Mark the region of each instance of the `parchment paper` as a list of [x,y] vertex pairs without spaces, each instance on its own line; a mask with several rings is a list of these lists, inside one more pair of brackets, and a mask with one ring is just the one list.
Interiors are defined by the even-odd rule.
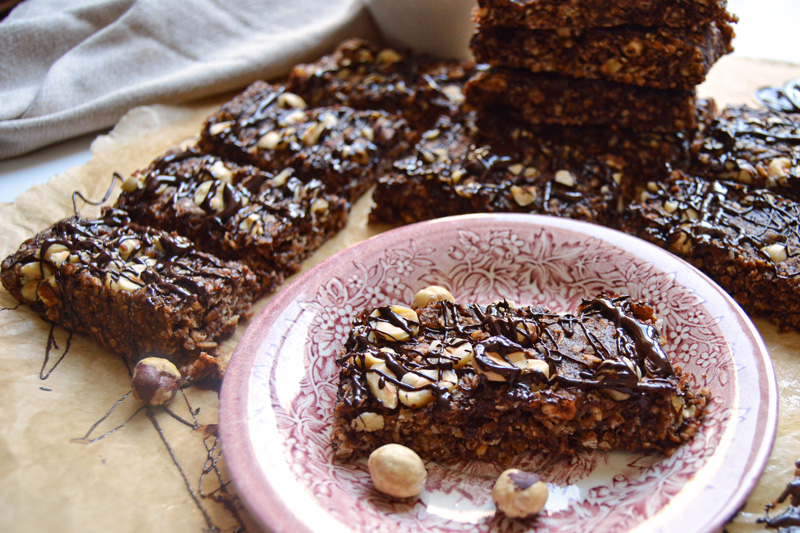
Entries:
[[[143,411],[136,414],[124,427],[93,443],[78,442],[131,388],[126,364],[84,336],[74,335],[68,354],[56,365],[69,335],[59,327],[53,332],[60,349],[53,349],[45,361],[50,326],[23,306],[0,312],[0,469],[0,531],[142,531],[197,532],[214,526],[226,531],[241,526],[258,530],[244,510],[232,512],[206,496],[220,486],[213,468],[200,487],[201,474],[215,463],[227,483],[229,479],[214,440],[161,411],[155,412],[154,423]],[[114,171],[124,175],[144,166],[167,148],[198,133],[203,120],[229,97],[185,107],[159,106],[137,108],[124,117],[109,135],[98,138],[92,145],[92,160],[22,194],[14,204],[0,204],[0,257],[12,253],[23,240],[72,212],[72,193],[78,190],[90,199],[102,199]],[[763,506],[777,497],[794,475],[794,461],[800,457],[800,371],[800,333],[781,333],[765,320],[755,320],[771,353],[778,377],[781,410],[777,440],[767,468],[742,513],[727,527],[730,532],[762,531]],[[752,101],[753,91],[760,86],[781,84],[800,75],[800,67],[727,57],[718,63],[699,93],[715,97],[720,104]],[[330,255],[389,227],[366,225],[371,199],[363,197],[355,206],[348,227],[304,263],[304,271]],[[171,403],[173,413],[190,421],[194,411],[199,424],[216,424],[218,399],[215,391],[191,389]],[[88,437],[96,438],[120,425],[140,407],[136,401],[127,397]],[[0,308],[13,308],[18,303],[5,291],[0,289]],[[232,351],[245,326],[223,346]],[[91,215],[97,208],[79,204],[80,212]],[[268,302],[268,297],[257,302],[256,312]],[[164,440],[160,437],[155,424],[163,430]]]

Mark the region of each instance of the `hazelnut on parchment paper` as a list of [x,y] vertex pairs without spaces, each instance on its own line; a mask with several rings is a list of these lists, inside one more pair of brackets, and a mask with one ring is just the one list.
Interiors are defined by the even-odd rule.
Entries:
[[510,518],[528,518],[537,514],[543,509],[548,498],[549,493],[547,485],[537,474],[526,472],[516,469],[508,469],[501,474],[495,483],[492,494],[498,509]]
[[375,487],[381,492],[397,498],[404,498],[418,495],[424,489],[427,473],[423,462],[416,452],[400,444],[387,444],[375,450],[370,454],[368,461],[368,468]]
[[141,360],[136,364],[132,379],[132,389],[134,397],[143,402],[154,406],[167,404],[174,397],[182,382],[182,377],[176,366],[167,359],[156,357],[150,357]]

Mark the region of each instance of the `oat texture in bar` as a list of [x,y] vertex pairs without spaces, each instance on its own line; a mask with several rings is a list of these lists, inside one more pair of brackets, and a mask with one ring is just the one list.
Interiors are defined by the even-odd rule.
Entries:
[[87,334],[111,350],[134,362],[149,356],[166,357],[175,363],[184,377],[195,380],[217,377],[221,370],[215,352],[219,340],[231,335],[240,321],[249,317],[255,277],[245,265],[196,251],[190,240],[165,232],[131,224],[124,213],[109,210],[102,219],[85,219],[77,216],[60,221],[22,244],[18,251],[2,261],[2,285],[18,300],[28,305],[46,320],[60,325],[69,330]]
[[243,166],[190,149],[170,152],[156,159],[147,169],[136,172],[126,180],[116,206],[126,211],[133,221],[177,233],[191,239],[200,249],[226,259],[237,259],[248,265],[257,276],[260,293],[273,290],[286,276],[299,270],[301,261],[343,227],[347,220],[348,204],[346,200],[327,193],[322,183],[313,179],[304,183],[293,176],[293,170],[288,168],[276,174],[268,173],[247,165]]
[[396,162],[392,171],[380,180],[373,194],[375,205],[370,215],[370,221],[403,224],[439,217],[480,212],[515,212],[547,214],[611,225],[616,215],[622,177],[618,157],[608,156],[603,158],[583,157],[561,158],[552,147],[520,139],[516,142],[500,143],[498,148],[477,138],[468,126],[442,118],[436,126],[423,134],[414,154]]
[[477,61],[495,66],[521,68],[535,72],[548,72],[570,77],[599,79],[620,83],[664,89],[677,89],[690,90],[705,80],[706,74],[720,57],[732,51],[733,28],[727,23],[710,23],[702,26],[686,28],[625,26],[609,28],[565,28],[542,30],[496,27],[480,28],[473,37],[471,49]]
[[800,204],[767,189],[753,187],[730,181],[711,181],[677,172],[668,180],[652,184],[627,210],[623,230],[659,245],[692,263],[712,277],[750,313],[771,318],[780,326],[800,329]]
[[256,82],[210,117],[205,124],[199,144],[200,150],[243,164],[250,164],[276,175],[288,167],[293,169],[296,177],[304,181],[316,179],[325,184],[328,192],[354,201],[372,185],[394,158],[408,150],[415,137],[405,120],[394,114],[379,110],[356,110],[346,106],[309,107],[301,96],[285,90],[283,86]]
[[587,125],[607,125],[611,127],[653,132],[678,132],[696,127],[696,107],[697,101],[694,90],[658,89],[583,78],[572,78],[546,73],[533,73],[523,69],[511,69],[503,67],[493,67],[480,72],[468,82],[466,89],[466,105],[485,115],[500,111],[508,112],[532,124]]
[[343,460],[364,456],[384,443],[395,442],[410,447],[425,458],[443,461],[483,459],[507,463],[520,453],[537,452],[570,456],[585,450],[646,449],[668,454],[693,437],[702,421],[708,394],[693,387],[691,378],[673,366],[660,341],[653,305],[624,296],[600,295],[586,299],[573,314],[558,314],[537,306],[518,306],[504,300],[487,305],[456,303],[445,295],[414,309],[399,304],[364,310],[358,315],[339,361],[340,377],[332,435],[335,458]]

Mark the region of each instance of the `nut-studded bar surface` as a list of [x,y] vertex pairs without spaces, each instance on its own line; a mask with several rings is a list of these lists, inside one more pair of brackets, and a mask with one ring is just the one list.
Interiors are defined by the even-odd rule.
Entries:
[[754,109],[747,106],[729,106],[724,108],[718,117],[707,126],[696,144],[695,161],[690,170],[694,173],[712,179],[726,179],[760,187],[774,189],[782,194],[795,200],[800,200],[800,114],[779,113],[762,108]]
[[[698,128],[670,133],[651,132],[612,127],[606,125],[580,126],[545,124],[532,125],[509,114],[500,111],[478,116],[475,121],[477,132],[484,142],[500,146],[524,142],[532,146],[539,146],[543,153],[553,153],[567,160],[579,160],[593,157],[602,158],[619,166],[624,178],[636,183],[666,179],[672,168],[686,168],[696,157],[696,146],[703,137],[703,133],[717,115],[716,103],[711,99],[698,99],[695,112]],[[623,193],[627,194],[629,188],[623,182]]]
[[316,179],[325,184],[327,191],[353,201],[369,188],[393,159],[407,150],[416,137],[405,120],[394,114],[378,110],[356,110],[346,106],[309,107],[303,98],[279,86],[258,81],[207,119],[198,145],[202,151],[243,164],[251,164],[263,170],[277,174],[290,166],[300,180],[307,181]]
[[614,221],[620,191],[621,163],[616,157],[582,157],[579,151],[572,152],[570,160],[557,153],[554,146],[527,142],[523,137],[515,141],[491,143],[477,139],[469,127],[442,116],[435,128],[424,132],[414,154],[396,162],[392,171],[380,179],[373,194],[375,205],[370,215],[370,221],[403,224],[439,217],[478,212],[521,212],[556,215],[609,225]]
[[438,60],[388,48],[383,48],[363,39],[350,39],[343,42],[332,54],[324,56],[314,63],[297,65],[292,71],[287,82],[287,90],[300,95],[312,106],[326,106],[339,104],[359,109],[379,109],[401,114],[413,127],[429,128],[441,114],[456,116],[462,113],[463,89],[474,68],[474,63],[454,60]]
[[659,245],[692,263],[712,277],[750,313],[769,317],[780,326],[800,329],[800,204],[767,189],[757,188],[729,181],[710,181],[676,172],[669,180],[651,184],[639,200],[628,208],[623,226],[624,230]]
[[517,307],[504,300],[486,306],[437,301],[416,310],[397,305],[364,310],[356,317],[342,356],[338,359],[340,378],[332,437],[335,457],[343,459],[357,458],[390,441],[404,444],[426,458],[445,461],[481,458],[507,463],[517,454],[534,451],[570,455],[584,450],[648,449],[669,453],[692,438],[702,420],[708,392],[694,390],[689,377],[673,367],[659,340],[653,306],[627,297],[602,295],[585,300],[574,314],[556,314],[540,307]]
[[467,106],[476,110],[483,115],[495,113],[498,109],[507,111],[532,124],[587,125],[603,125],[649,132],[678,132],[696,127],[696,98],[694,90],[670,89],[658,89],[584,78],[573,78],[547,73],[534,73],[524,69],[513,69],[502,67],[493,67],[479,72],[468,82],[465,92]]
[[219,340],[232,334],[240,320],[249,317],[255,278],[247,267],[238,262],[224,261],[212,255],[196,251],[192,243],[183,237],[130,223],[124,213],[108,211],[102,219],[67,218],[59,222],[23,243],[17,251],[2,262],[2,284],[11,294],[44,318],[72,331],[88,334],[106,347],[134,362],[148,356],[165,357],[174,362],[184,377],[197,380],[217,376],[220,370],[214,352]]
[[728,21],[734,18],[726,12],[727,0],[698,1],[694,0],[654,0],[650,1],[632,0],[478,0],[479,8],[475,17],[480,24],[485,26],[524,27],[535,29],[554,29],[568,27],[588,28],[626,25],[686,27],[691,27],[714,21]]
[[710,69],[719,58],[732,51],[733,28],[724,22],[719,25],[714,23],[692,28],[653,27],[649,28],[627,26],[610,28],[563,28],[551,30],[537,30],[490,27],[482,28],[473,36],[471,48],[477,61],[495,66],[522,68],[535,72],[549,72],[577,78],[601,79],[613,82],[664,89],[679,89],[690,90],[702,82]]
[[289,168],[275,175],[261,171],[251,166],[241,166],[191,149],[168,153],[156,159],[147,169],[136,172],[123,183],[123,191],[117,201],[117,207],[126,211],[132,220],[141,224],[175,232],[189,238],[202,250],[226,259],[237,259],[248,265],[257,276],[261,292],[271,291],[288,275],[298,271],[302,260],[343,227],[347,220],[347,200],[326,193],[323,183],[313,179],[305,183],[292,176],[293,170]]

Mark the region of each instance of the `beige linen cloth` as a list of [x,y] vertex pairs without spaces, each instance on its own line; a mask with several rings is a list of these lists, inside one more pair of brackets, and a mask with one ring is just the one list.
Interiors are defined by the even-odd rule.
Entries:
[[0,24],[0,159],[16,156],[57,141],[109,127],[132,107],[152,103],[182,103],[242,87],[255,79],[281,77],[295,64],[318,56],[349,35],[371,36],[372,25],[359,0],[122,0],[27,0],[14,9]]

